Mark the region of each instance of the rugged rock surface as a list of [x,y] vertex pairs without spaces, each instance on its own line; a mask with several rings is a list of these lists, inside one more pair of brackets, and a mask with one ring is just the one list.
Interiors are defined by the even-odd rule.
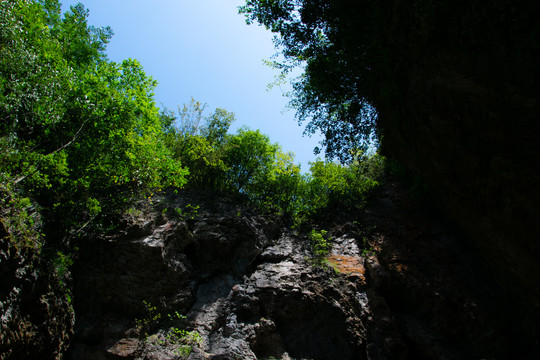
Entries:
[[74,320],[72,308],[65,291],[43,259],[36,257],[31,248],[20,252],[9,241],[0,230],[0,277],[0,359],[61,359],[69,344],[73,331]]
[[[133,217],[127,231],[112,237],[89,240],[81,245],[81,256],[74,274],[75,288],[76,331],[69,359],[182,359],[182,345],[170,338],[171,329],[181,325],[200,334],[200,342],[193,342],[189,359],[341,359],[453,359],[476,358],[503,359],[511,357],[527,358],[528,354],[512,336],[512,319],[504,317],[490,299],[497,294],[485,279],[472,253],[457,243],[455,235],[434,219],[415,210],[396,187],[389,186],[382,199],[369,206],[356,223],[348,222],[332,226],[333,247],[324,266],[315,266],[307,237],[294,233],[244,207],[225,201],[179,196],[160,203],[169,210],[142,212]],[[187,315],[184,321],[161,321],[145,335],[134,321],[146,317],[144,300],[156,306],[155,313],[170,314],[177,312]],[[186,209],[188,204],[197,204],[200,208],[180,216],[170,210],[176,208]]]
[[[191,355],[191,359],[257,359],[271,356],[322,359],[353,359],[365,352],[365,328],[362,322],[365,298],[363,272],[350,276],[359,282],[351,282],[332,275],[333,271],[314,267],[306,239],[299,239],[245,208],[215,200],[214,204],[202,204],[197,213],[186,218],[169,218],[160,214],[141,216],[128,232],[117,237],[89,240],[81,245],[77,268],[74,272],[77,321],[75,338],[70,354],[73,359],[129,358],[142,359],[178,359],[177,345],[147,341],[152,336],[164,338],[167,329],[157,329],[154,335],[139,337],[134,327],[136,318],[145,317],[143,301],[158,305],[162,313],[187,313],[189,325],[202,336],[202,344]],[[166,206],[186,207],[187,199],[178,198]]]
[[126,230],[114,236],[88,239],[80,243],[80,254],[74,272],[75,307],[77,316],[76,331],[70,353],[71,358],[82,359],[104,358],[116,352],[123,353],[130,341],[124,339],[121,347],[116,341],[126,336],[131,337],[138,335],[132,330],[136,319],[143,319],[147,314],[144,302],[151,304],[164,314],[177,312],[186,314],[197,299],[196,295],[200,287],[220,276],[226,275],[235,278],[243,276],[254,259],[274,237],[276,229],[272,223],[247,208],[224,202],[198,198],[195,200],[201,205],[192,206],[194,200],[187,196],[170,198],[167,203],[168,210],[156,211],[159,205],[135,210],[130,219],[126,219]]
[[437,211],[418,207],[407,198],[398,184],[390,184],[377,202],[368,209],[361,222],[372,228],[367,229],[369,242],[375,256],[370,256],[366,264],[367,281],[374,294],[384,300],[391,318],[407,348],[409,359],[508,359],[512,358],[533,359],[538,355],[533,349],[528,348],[528,340],[520,337],[520,320],[508,305],[500,302],[501,284],[490,282],[490,270],[483,265],[474,249],[463,244],[462,236],[452,224],[443,220]]
[[190,316],[205,338],[207,351],[215,355],[208,357],[225,356],[242,359],[264,359],[272,356],[277,358],[344,359],[359,358],[364,351],[364,339],[366,331],[361,319],[365,318],[361,301],[364,297],[361,283],[357,284],[347,282],[335,276],[329,271],[313,268],[310,262],[310,255],[303,244],[289,235],[284,235],[262,253],[256,260],[258,264],[251,275],[237,281],[220,281],[224,285],[222,294],[214,293],[217,299],[205,297],[206,288],[200,288],[200,300],[191,310]]

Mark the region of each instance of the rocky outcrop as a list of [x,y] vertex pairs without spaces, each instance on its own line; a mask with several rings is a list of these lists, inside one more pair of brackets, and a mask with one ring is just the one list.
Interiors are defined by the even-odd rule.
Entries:
[[[119,356],[130,348],[130,338],[139,335],[134,330],[135,321],[148,315],[145,303],[156,307],[160,313],[166,314],[178,312],[184,314],[196,303],[200,288],[209,283],[216,283],[216,277],[240,278],[245,274],[255,258],[275,236],[275,225],[247,208],[227,202],[184,195],[169,198],[152,206],[133,209],[132,215],[126,217],[126,230],[113,236],[87,239],[80,244],[80,256],[74,269],[74,289],[77,318],[74,340],[70,353],[72,359],[89,359]],[[116,342],[125,337],[121,344]],[[163,211],[156,210],[161,206]]]
[[404,195],[403,188],[392,182],[364,215],[362,223],[371,226],[368,237],[373,256],[369,256],[366,266],[367,282],[377,298],[383,298],[389,315],[397,329],[407,349],[409,359],[466,359],[470,358],[503,359],[517,358],[524,359],[535,359],[539,353],[530,348],[529,339],[522,337],[519,329],[522,325],[509,305],[501,301],[501,283],[491,281],[490,271],[479,259],[477,250],[463,244],[463,235],[436,210],[421,208]]
[[[187,314],[190,326],[202,336],[202,342],[191,355],[191,359],[261,359],[269,356],[322,359],[353,359],[365,352],[362,300],[367,297],[361,289],[365,283],[361,281],[356,284],[333,276],[333,270],[315,268],[306,242],[286,233],[280,234],[275,225],[243,208],[244,216],[238,216],[238,208],[230,209],[211,214],[203,206],[197,216],[189,220],[154,219],[148,234],[135,238],[129,233],[117,238],[91,240],[80,250],[82,255],[75,273],[75,288],[77,320],[76,332],[70,356],[75,359],[119,358],[130,359],[177,359],[176,344],[149,342],[151,336],[162,336],[167,329],[156,329],[154,335],[138,337],[135,330],[135,319],[145,316],[143,301],[158,305],[163,313],[181,312]],[[354,274],[355,279],[363,278],[363,274]]]
[[11,359],[61,359],[67,349],[73,330],[74,321],[72,307],[66,291],[43,258],[35,255],[33,249],[20,250],[14,247],[7,237],[0,234],[0,311],[1,318],[0,327],[0,359],[4,360]]
[[[285,234],[256,258],[257,265],[250,275],[236,281],[220,281],[224,285],[223,292],[214,300],[202,295],[209,290],[204,287],[200,289],[199,300],[190,312],[194,325],[201,330],[209,358],[230,358],[253,359],[279,358],[314,359],[348,359],[361,358],[365,351],[365,341],[366,329],[363,323],[365,309],[362,305],[363,293],[362,284],[344,281],[329,270],[313,268],[310,254],[305,245],[296,238]],[[210,289],[216,288],[210,284]]]
[[[125,231],[114,236],[87,240],[81,244],[81,255],[74,271],[76,323],[75,334],[69,355],[71,359],[209,359],[307,359],[320,360],[341,359],[416,359],[507,358],[511,353],[527,359],[527,353],[506,346],[513,342],[511,319],[502,316],[497,306],[490,301],[496,294],[474,260],[474,253],[464,249],[449,230],[435,219],[416,210],[397,187],[388,186],[381,199],[369,206],[356,221],[331,225],[332,249],[324,262],[314,260],[308,238],[284,228],[244,206],[220,199],[206,199],[186,194],[165,199],[151,208],[134,213]],[[189,349],[172,334],[180,328],[191,331]],[[185,314],[187,319],[169,315],[177,313]],[[186,209],[190,203],[191,212],[170,209]],[[148,315],[148,303],[154,308]]]
[[[187,327],[201,335],[201,343],[194,347],[190,359],[261,359],[271,356],[322,359],[352,359],[366,353],[366,329],[362,322],[366,295],[363,289],[364,281],[356,283],[334,276],[333,270],[314,267],[307,241],[281,229],[278,222],[268,220],[248,208],[220,200],[206,200],[185,195],[166,200],[161,204],[169,209],[198,209],[180,216],[181,211],[140,211],[130,222],[126,232],[111,237],[87,240],[80,245],[80,253],[74,273],[75,287],[76,330],[69,356],[73,359],[177,359],[180,353],[178,344],[167,341],[168,323],[163,323],[147,334],[141,334],[135,321],[146,316],[144,302],[153,304],[161,314],[183,313],[187,315]],[[350,279],[363,279],[363,273],[355,273]]]

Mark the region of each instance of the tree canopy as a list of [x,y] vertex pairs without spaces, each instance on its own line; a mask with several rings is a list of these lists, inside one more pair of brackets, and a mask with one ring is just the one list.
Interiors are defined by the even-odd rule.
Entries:
[[353,161],[346,165],[331,161],[318,159],[310,164],[310,171],[302,173],[299,165],[294,163],[294,154],[283,151],[279,145],[270,141],[269,137],[257,130],[241,127],[234,133],[227,132],[234,119],[234,114],[218,108],[209,116],[204,115],[205,105],[192,99],[190,103],[178,108],[178,115],[166,110],[167,123],[174,124],[168,136],[168,145],[172,150],[173,156],[178,158],[190,171],[186,187],[198,190],[209,190],[238,195],[264,212],[277,214],[297,225],[310,222],[322,217],[327,213],[342,210],[353,213],[364,205],[369,195],[378,185],[384,165],[383,158],[376,154],[368,156],[361,152],[356,153]]
[[[184,184],[187,171],[173,158],[162,140],[164,127],[153,97],[153,92],[156,82],[145,74],[140,64],[135,60],[129,59],[119,63],[109,61],[104,52],[112,33],[111,28],[95,28],[87,25],[88,11],[79,3],[62,16],[59,2],[55,0],[19,0],[0,3],[0,126],[1,168],[3,209],[34,213],[40,208],[45,216],[45,224],[55,228],[78,229],[101,214],[105,215],[134,196],[163,186]],[[1,214],[7,219],[9,210]],[[15,209],[17,203],[25,204]]]
[[[323,145],[329,158],[336,157],[343,161],[350,161],[358,149],[365,150],[373,136],[381,141],[384,149],[385,140],[397,142],[393,135],[400,132],[399,127],[415,114],[405,115],[405,99],[411,92],[421,74],[429,77],[438,68],[449,68],[472,77],[485,77],[488,84],[497,81],[504,83],[515,83],[537,92],[537,78],[538,38],[537,9],[529,3],[517,8],[509,1],[486,2],[478,1],[433,1],[415,0],[406,2],[373,0],[246,0],[245,5],[239,7],[240,13],[244,14],[248,23],[259,23],[275,34],[274,43],[285,59],[272,64],[286,75],[294,67],[300,67],[304,74],[293,80],[292,105],[296,108],[298,121],[306,123],[306,132],[320,130],[324,136]],[[385,118],[378,117],[384,112]]]
[[[117,215],[136,200],[162,189],[187,187],[238,194],[262,209],[300,221],[320,212],[326,207],[355,207],[361,204],[368,190],[376,186],[376,176],[368,175],[353,163],[347,166],[321,161],[312,164],[311,174],[303,174],[291,155],[259,131],[243,127],[231,134],[228,130],[236,118],[232,112],[219,108],[209,115],[205,114],[206,105],[194,100],[178,109],[177,113],[156,107],[153,91],[157,83],[146,74],[137,60],[127,59],[118,63],[109,60],[104,52],[112,34],[111,28],[97,28],[87,25],[88,11],[80,3],[62,15],[58,0],[17,0],[0,3],[0,201],[1,230],[19,247],[38,246],[44,242],[42,233],[52,240],[71,238],[89,226],[95,231],[106,231]],[[290,25],[275,23],[290,32],[290,54],[301,58],[316,49],[307,42],[296,49],[292,47],[302,25],[294,18],[289,18]],[[357,149],[351,146],[347,157],[359,159]],[[328,46],[321,36],[316,46],[320,50]],[[331,116],[338,116],[343,109],[332,108]]]
[[286,74],[295,66],[302,66],[304,71],[302,75],[293,81],[292,105],[297,109],[297,117],[300,122],[307,122],[306,132],[311,133],[320,130],[325,137],[322,143],[329,158],[338,157],[342,162],[351,161],[358,150],[365,150],[376,135],[376,122],[377,118],[375,95],[378,82],[377,64],[381,59],[380,23],[377,18],[379,11],[377,1],[359,3],[351,0],[328,1],[324,0],[309,1],[297,0],[270,1],[262,0],[248,0],[245,5],[240,7],[240,12],[245,14],[248,23],[258,22],[276,34],[275,43],[284,56],[285,62],[274,62],[274,66]]

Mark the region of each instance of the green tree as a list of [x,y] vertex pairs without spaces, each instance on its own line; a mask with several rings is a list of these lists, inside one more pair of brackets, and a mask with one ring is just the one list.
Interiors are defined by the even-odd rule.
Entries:
[[179,119],[176,120],[177,125],[177,130],[180,134],[189,135],[199,135],[201,128],[201,123],[204,117],[203,115],[207,105],[195,100],[192,97],[189,104],[184,104],[182,107],[178,106],[178,111]]
[[188,180],[187,186],[191,188],[208,189],[223,191],[227,190],[226,180],[227,166],[224,162],[223,157],[223,147],[214,145],[206,138],[201,136],[185,134],[185,135],[178,134],[174,142],[173,149],[174,156],[178,158],[189,170],[190,174],[187,178]]
[[201,130],[201,135],[205,137],[210,143],[218,145],[222,145],[226,138],[227,133],[231,125],[235,121],[235,117],[234,113],[229,112],[226,110],[221,108],[217,108],[213,114],[206,118],[206,124]]
[[324,212],[334,212],[338,210],[345,210],[349,212],[362,208],[372,191],[378,186],[384,170],[384,158],[377,154],[370,155],[370,156],[359,154],[351,164],[345,165],[336,162],[328,161],[323,161],[319,159],[311,164],[310,173],[306,181],[305,189],[303,194],[305,207],[303,207],[304,217],[311,218],[319,216]]
[[218,107],[210,116],[204,116],[205,105],[192,98],[190,103],[178,108],[178,117],[170,110],[162,110],[160,117],[166,129],[165,140],[168,148],[172,151],[173,157],[178,159],[191,170],[188,179],[188,186],[194,188],[204,188],[225,191],[227,187],[226,174],[228,168],[223,159],[225,149],[227,145],[227,133],[231,124],[236,120],[234,114]]
[[358,148],[366,150],[376,133],[376,101],[381,77],[385,74],[384,49],[382,36],[386,33],[382,19],[383,5],[378,1],[359,2],[354,0],[340,0],[336,1],[320,0],[285,0],[281,1],[247,0],[245,5],[239,8],[246,16],[248,23],[258,22],[276,34],[275,43],[285,58],[284,62],[274,62],[273,66],[288,74],[294,67],[301,66],[304,70],[303,75],[293,80],[292,104],[297,110],[297,117],[300,122],[307,122],[306,132],[312,133],[318,130],[324,135],[323,145],[328,158],[338,157],[342,162],[351,161]]
[[315,205],[314,210],[322,208],[335,208],[340,205],[345,201],[349,201],[349,192],[352,187],[350,183],[350,172],[348,167],[335,162],[327,161],[323,161],[319,159],[311,164],[309,184],[310,197]]
[[118,64],[107,60],[104,50],[112,34],[111,28],[94,28],[87,25],[88,11],[81,5],[73,6],[62,18],[58,1],[52,0],[33,1],[18,0],[0,3],[0,153],[1,175],[6,184],[4,191],[12,198],[29,199],[42,214],[44,223],[51,229],[64,229],[77,228],[95,218],[101,213],[108,214],[132,198],[165,186],[182,186],[186,172],[172,156],[163,141],[166,128],[153,99],[154,80],[147,76],[138,62],[130,59]]
[[228,168],[227,172],[227,176],[230,186],[238,192],[247,192],[256,187],[259,182],[264,180],[271,170],[276,152],[279,148],[277,144],[272,144],[267,136],[261,133],[257,130],[250,130],[246,128],[240,128],[236,134],[228,138],[224,156],[224,161]]
[[278,149],[275,153],[270,170],[264,174],[263,180],[258,182],[251,191],[251,198],[260,206],[266,210],[271,210],[280,214],[286,218],[292,219],[297,217],[301,207],[303,187],[305,180],[298,165],[294,164],[294,154],[289,152],[285,153]]

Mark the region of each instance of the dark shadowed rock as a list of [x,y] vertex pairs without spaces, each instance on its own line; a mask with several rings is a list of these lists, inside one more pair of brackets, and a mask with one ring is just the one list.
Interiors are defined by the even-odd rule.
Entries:
[[[352,223],[338,224],[330,229],[332,248],[323,265],[314,260],[308,238],[285,229],[249,209],[221,199],[203,200],[191,194],[163,199],[163,207],[182,207],[187,203],[199,205],[198,212],[189,219],[160,211],[149,211],[133,221],[154,224],[146,233],[125,231],[118,235],[86,241],[74,273],[77,323],[70,355],[71,359],[102,359],[165,360],[186,357],[192,360],[223,359],[280,359],[345,360],[506,358],[515,351],[506,347],[504,341],[513,342],[508,320],[490,300],[495,292],[474,260],[474,253],[457,244],[456,235],[434,217],[421,211],[410,202],[397,185],[390,183],[383,192],[384,201],[374,201],[361,215],[360,226]],[[199,334],[198,340],[190,343],[190,352],[170,334],[178,326]],[[155,306],[152,315],[161,314],[162,318],[143,329],[134,322],[149,316],[143,300]],[[167,320],[167,314],[184,313],[186,320]]]
[[11,244],[8,238],[0,235],[0,313],[1,317],[0,330],[0,359],[4,360],[11,359],[61,359],[69,344],[73,329],[74,320],[72,308],[65,290],[45,260],[35,254],[33,249],[27,249],[20,251]]
[[386,152],[423,177],[430,185],[434,202],[463,230],[462,242],[475,249],[479,260],[489,269],[489,276],[501,285],[498,300],[519,312],[522,339],[528,338],[529,351],[540,348],[540,259],[538,210],[540,206],[540,169],[539,165],[540,105],[538,7],[531,1],[516,6],[510,1],[483,2],[476,1],[435,2],[429,11],[421,1],[414,5],[398,2],[388,2],[387,37],[389,42],[388,75],[381,83],[377,108]]

